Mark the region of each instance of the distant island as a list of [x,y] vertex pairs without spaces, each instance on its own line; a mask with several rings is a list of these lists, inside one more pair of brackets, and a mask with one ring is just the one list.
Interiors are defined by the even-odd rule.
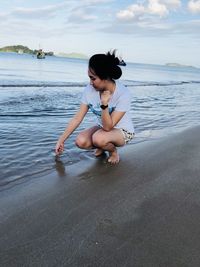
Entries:
[[56,56],[63,57],[71,58],[84,59],[88,59],[88,56],[85,55],[80,53],[60,53],[56,54]]
[[22,53],[33,54],[34,52],[34,51],[25,46],[20,45],[16,45],[14,46],[7,46],[0,48],[0,52],[11,52]]
[[[28,46],[19,45],[16,45],[12,46],[7,46],[0,48],[0,52],[13,52],[21,54],[25,53],[28,54],[37,55],[38,53],[41,49],[36,50],[38,49],[32,50],[27,47]],[[55,54],[52,52],[44,52],[44,54],[49,56],[53,56]]]
[[175,67],[186,68],[190,67],[188,68],[196,68],[196,67],[188,65],[184,65],[177,63],[166,63],[165,65],[171,67]]
[[[26,54],[37,55],[41,50],[42,49],[38,49],[32,50],[27,47],[28,46],[18,45],[14,45],[12,46],[7,46],[0,48],[0,52],[12,52],[20,54]],[[89,58],[85,55],[80,53],[59,53],[55,54],[55,53],[51,51],[49,52],[45,52],[45,51],[43,52],[45,56],[55,56],[71,58],[83,59],[87,59]]]

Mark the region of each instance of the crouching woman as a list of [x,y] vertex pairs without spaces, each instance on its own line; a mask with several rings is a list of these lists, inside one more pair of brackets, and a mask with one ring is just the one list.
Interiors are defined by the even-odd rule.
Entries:
[[88,149],[92,148],[95,149],[95,156],[99,156],[106,151],[109,153],[108,162],[112,164],[118,163],[120,159],[117,148],[123,146],[134,137],[134,127],[130,116],[131,96],[129,90],[121,83],[117,81],[121,76],[122,72],[120,66],[120,61],[113,51],[106,54],[95,54],[89,59],[88,74],[91,83],[87,85],[83,93],[80,107],[78,111],[69,123],[64,132],[57,141],[55,151],[57,155],[64,151],[64,143],[73,132],[80,124],[90,108],[96,119],[96,121],[92,127],[79,133],[76,139],[76,145],[82,149]]

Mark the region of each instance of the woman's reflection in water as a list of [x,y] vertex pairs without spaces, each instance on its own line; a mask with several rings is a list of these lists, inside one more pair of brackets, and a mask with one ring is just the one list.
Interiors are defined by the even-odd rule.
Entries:
[[59,176],[62,177],[66,176],[65,167],[64,163],[62,161],[59,156],[55,156],[55,168]]

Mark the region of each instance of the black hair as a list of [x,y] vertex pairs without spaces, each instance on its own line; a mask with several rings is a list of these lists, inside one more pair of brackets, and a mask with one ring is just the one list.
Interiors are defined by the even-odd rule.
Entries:
[[120,64],[120,61],[118,57],[116,57],[115,52],[116,54],[116,50],[112,51],[111,51],[105,54],[96,54],[92,56],[89,60],[89,69],[90,69],[101,79],[115,80],[120,78],[122,74],[122,70],[121,69],[118,65]]

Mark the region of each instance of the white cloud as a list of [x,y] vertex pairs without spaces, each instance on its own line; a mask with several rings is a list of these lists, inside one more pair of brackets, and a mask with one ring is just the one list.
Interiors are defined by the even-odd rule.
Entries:
[[7,11],[6,13],[0,13],[0,21],[4,21],[2,20],[4,19],[12,21],[14,19],[22,20],[26,20],[28,21],[31,19],[36,19],[36,20],[40,19],[42,20],[47,18],[51,18],[56,16],[58,12],[65,10],[69,10],[69,3],[63,2],[56,5],[52,5],[28,8],[22,7],[16,7]]
[[147,0],[149,1],[142,3],[144,4],[134,4],[129,6],[125,9],[120,11],[116,14],[117,19],[118,19],[125,22],[130,21],[140,20],[142,17],[150,15],[161,17],[164,17],[168,15],[170,11],[171,11],[175,10],[181,6],[181,0]]
[[[80,1],[73,9],[71,9],[69,16],[68,14],[67,22],[70,23],[80,24],[94,21],[98,19],[104,12],[101,10],[104,10],[106,6],[105,3],[111,2],[114,0],[83,0],[80,5]],[[90,25],[90,27],[93,27],[95,25]]]
[[161,17],[166,16],[169,12],[166,5],[162,3],[161,4],[159,0],[149,0],[148,8],[146,9],[146,13],[151,13],[149,14],[157,15]]
[[188,4],[188,8],[190,12],[195,13],[200,13],[200,0],[194,1],[195,0],[190,0]]
[[145,7],[141,5],[137,4],[132,4],[134,5],[129,6],[127,9],[119,11],[116,16],[117,16],[118,19],[126,21],[132,20],[136,18],[137,18],[145,13]]

